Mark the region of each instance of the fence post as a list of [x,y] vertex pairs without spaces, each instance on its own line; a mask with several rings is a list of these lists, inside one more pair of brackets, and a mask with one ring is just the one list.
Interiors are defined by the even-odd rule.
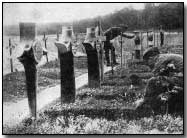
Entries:
[[12,45],[10,37],[9,40],[9,47],[10,59],[11,73],[13,72],[13,63],[12,50]]

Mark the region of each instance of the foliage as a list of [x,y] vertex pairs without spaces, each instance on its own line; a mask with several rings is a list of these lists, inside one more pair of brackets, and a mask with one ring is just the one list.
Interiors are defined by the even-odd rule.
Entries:
[[[113,13],[104,16],[100,16],[93,18],[85,19],[73,22],[74,32],[79,33],[85,33],[87,27],[95,26],[98,20],[101,20],[103,29],[105,30],[112,26],[117,26],[121,24],[125,24],[129,26],[129,30],[140,29],[144,29],[157,28],[161,25],[164,27],[162,28],[166,30],[175,29],[182,29],[183,27],[183,17],[184,7],[183,3],[146,3],[144,9],[140,10],[136,10],[130,7],[131,8],[125,8],[121,10],[116,11]],[[61,26],[70,24],[71,25],[73,24],[71,23],[49,23],[47,24],[38,24],[37,26],[37,30],[38,30],[37,34],[43,35],[44,31],[48,34],[56,34],[57,32],[61,33]],[[19,35],[19,31],[18,25],[16,25],[8,26],[4,25],[4,34],[11,35]]]

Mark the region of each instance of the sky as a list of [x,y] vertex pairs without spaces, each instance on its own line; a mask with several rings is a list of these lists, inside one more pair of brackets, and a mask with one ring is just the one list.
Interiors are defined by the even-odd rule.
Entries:
[[34,22],[38,23],[55,22],[71,22],[71,21],[83,19],[88,18],[93,18],[93,17],[105,15],[121,9],[125,7],[131,7],[135,9],[143,9],[145,4],[141,3],[90,3],[4,3],[3,6],[3,24],[6,25],[17,24],[20,22]]

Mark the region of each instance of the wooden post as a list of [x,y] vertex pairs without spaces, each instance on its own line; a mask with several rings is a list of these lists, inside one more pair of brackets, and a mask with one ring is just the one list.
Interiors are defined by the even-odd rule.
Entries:
[[102,54],[104,54],[103,50],[104,46],[104,41],[106,41],[106,39],[103,35],[102,32],[101,23],[99,20],[97,23],[97,30],[94,31],[96,31],[95,34],[96,32],[97,42],[98,42],[100,47],[98,52],[99,60],[100,75],[100,77],[101,83],[104,79],[104,55]]
[[157,33],[157,47],[159,47],[159,30]]
[[37,69],[36,67],[37,63],[35,59],[34,60],[34,56],[30,56],[33,55],[33,50],[31,47],[29,51],[23,51],[25,52],[21,55],[23,56],[18,57],[19,61],[23,64],[25,70],[26,80],[27,92],[29,108],[30,110],[31,116],[36,118],[36,109],[37,111],[36,102],[37,85]]
[[114,61],[113,57],[114,55],[112,54],[115,54],[113,50],[113,44],[111,47],[111,65],[112,75],[112,77],[114,73],[113,66],[113,59]]
[[[100,70],[101,77],[100,75],[101,78],[100,79],[102,83],[104,80],[104,49],[103,51],[104,47],[104,41],[106,41],[106,38],[102,38],[102,39],[100,39],[101,46],[100,44],[101,48],[100,49],[101,59],[101,63],[100,67],[101,71]],[[102,37],[103,33],[102,35],[101,21],[100,20],[98,25],[99,29],[99,36],[101,36]]]
[[123,53],[122,40],[122,31],[121,34],[121,39],[120,37],[121,41],[121,69],[123,66]]
[[36,66],[41,59],[43,55],[43,51],[41,43],[36,41],[33,44],[34,38],[35,40],[36,31],[35,24],[33,23],[20,23],[20,41],[25,44],[25,49],[23,53],[18,59],[23,65],[25,70],[26,82],[27,89],[28,101],[30,112],[32,117],[36,118],[36,102],[37,84],[37,68]]
[[147,33],[147,49],[149,47],[148,44],[148,30]]
[[155,46],[155,30],[153,30],[153,35],[154,33],[153,37],[154,41],[154,48]]
[[36,102],[37,84],[37,78],[38,80],[37,71],[37,65],[41,59],[43,55],[43,51],[42,46],[40,42],[33,43],[35,44],[31,46],[30,46],[24,50],[23,54],[17,59],[23,64],[25,71],[26,79],[27,93],[28,97],[28,101],[30,112],[32,117],[36,118],[37,105]]
[[139,59],[143,59],[143,51],[142,38],[142,32],[140,32],[140,40],[141,50],[141,54],[140,52],[141,58]]
[[103,42],[101,42],[100,47],[100,71],[101,77],[100,75],[101,79],[101,82],[103,82],[104,78],[104,57],[103,52],[104,54],[103,49]]
[[71,42],[70,42],[66,44],[58,42],[55,42],[56,47],[57,45],[58,51],[58,52],[60,60],[60,65],[61,83],[61,104],[66,103],[71,103],[75,102],[75,82],[74,67],[74,63],[72,50],[72,46]]
[[[43,38],[46,51],[47,49],[47,39],[49,38],[46,38],[46,34],[44,32],[44,38]],[[46,52],[45,54],[47,62],[48,62],[48,53]]]
[[95,46],[93,46],[89,43],[83,43],[84,46],[86,50],[87,55],[88,69],[88,82],[89,88],[96,88],[100,87],[100,74],[99,63],[97,50]]
[[57,31],[57,36],[56,40],[59,41],[59,33]]
[[11,68],[11,74],[13,71],[13,63],[12,52],[12,48],[11,39],[9,37],[9,46],[10,60],[10,68],[11,66],[10,70]]
[[156,44],[156,47],[158,47],[158,35],[156,30],[156,37],[155,35],[156,39],[156,43],[155,41]]

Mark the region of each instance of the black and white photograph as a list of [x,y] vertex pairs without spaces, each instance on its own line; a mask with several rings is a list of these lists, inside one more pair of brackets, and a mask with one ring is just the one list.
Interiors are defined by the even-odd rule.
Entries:
[[132,2],[130,3],[124,2],[34,2],[2,2],[2,135],[65,135],[70,134],[77,135],[81,134],[124,135],[184,135],[185,106],[184,71],[184,62],[183,55],[185,55],[184,48],[184,2]]

